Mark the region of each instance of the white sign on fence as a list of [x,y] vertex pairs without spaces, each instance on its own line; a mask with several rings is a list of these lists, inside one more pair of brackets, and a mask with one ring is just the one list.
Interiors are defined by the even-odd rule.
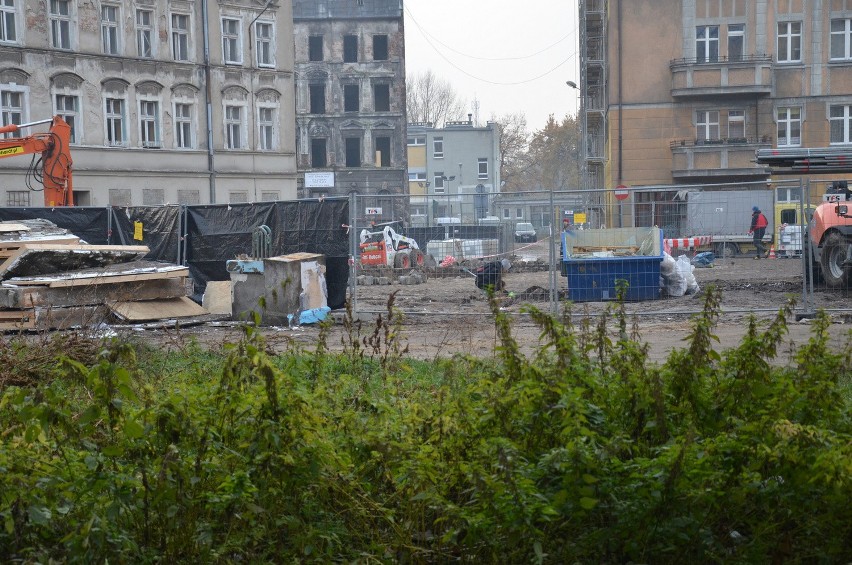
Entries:
[[305,172],[305,188],[333,188],[335,184],[334,172]]
[[366,215],[381,215],[382,213],[382,208],[380,207],[369,207],[367,208],[366,209]]

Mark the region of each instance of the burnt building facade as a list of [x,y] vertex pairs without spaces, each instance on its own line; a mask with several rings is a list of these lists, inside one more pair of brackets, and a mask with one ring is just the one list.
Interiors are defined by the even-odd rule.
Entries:
[[293,21],[295,41],[296,133],[297,159],[301,197],[342,196],[354,193],[365,198],[364,205],[382,208],[381,219],[397,219],[406,212],[399,207],[403,199],[389,197],[407,194],[404,30],[401,0],[294,0],[293,5]]

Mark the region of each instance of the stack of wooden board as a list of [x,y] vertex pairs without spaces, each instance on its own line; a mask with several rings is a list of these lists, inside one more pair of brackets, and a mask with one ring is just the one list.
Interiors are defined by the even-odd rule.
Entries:
[[101,245],[87,245],[71,234],[55,233],[28,234],[31,228],[24,224],[0,224],[0,330],[44,329],[66,329],[72,327],[90,327],[105,322],[138,322],[203,315],[207,312],[187,297],[190,291],[188,269],[183,266],[142,260],[148,252],[147,246]]

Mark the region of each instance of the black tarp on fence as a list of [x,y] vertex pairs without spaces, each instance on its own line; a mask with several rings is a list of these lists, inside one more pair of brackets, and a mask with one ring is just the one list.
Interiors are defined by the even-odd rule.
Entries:
[[[199,301],[208,281],[228,280],[230,276],[226,269],[226,261],[252,253],[252,237],[256,229],[264,225],[270,228],[272,236],[271,256],[301,252],[316,253],[326,255],[328,303],[333,310],[345,305],[349,271],[349,242],[345,227],[349,220],[349,205],[347,199],[312,200],[221,205],[101,208],[87,207],[47,208],[0,208],[0,221],[16,221],[39,218],[46,219],[76,235],[90,244],[109,245],[146,245],[151,249],[146,259],[187,265],[195,285],[194,298]],[[142,241],[135,238],[137,223],[141,223]]]

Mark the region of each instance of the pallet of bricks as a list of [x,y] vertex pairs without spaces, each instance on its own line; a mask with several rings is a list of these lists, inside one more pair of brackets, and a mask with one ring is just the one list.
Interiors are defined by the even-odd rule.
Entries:
[[0,222],[0,331],[65,329],[96,326],[103,323],[143,323],[161,320],[203,316],[207,312],[188,297],[191,288],[188,269],[184,266],[143,260],[149,247],[130,245],[88,245],[75,236],[45,220],[23,220],[19,222]]

